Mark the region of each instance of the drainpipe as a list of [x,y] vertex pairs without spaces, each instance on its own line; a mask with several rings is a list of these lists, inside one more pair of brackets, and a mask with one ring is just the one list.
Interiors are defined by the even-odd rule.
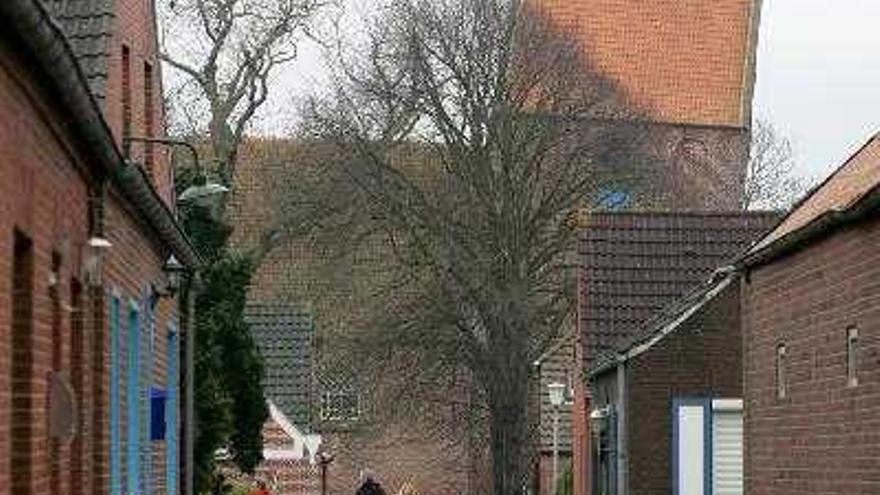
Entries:
[[627,494],[627,471],[628,445],[626,433],[627,411],[627,390],[626,383],[627,379],[626,372],[626,362],[620,362],[617,366],[617,420],[616,431],[617,443],[616,450],[617,478],[616,482],[618,494]]
[[182,495],[194,495],[194,453],[195,431],[194,396],[194,381],[195,377],[194,362],[195,334],[194,317],[195,297],[201,289],[201,282],[196,272],[191,272],[186,283],[186,289],[180,302],[182,319],[180,330],[183,334],[181,340],[180,358],[183,362],[180,379],[184,397],[180,406],[182,421],[180,427],[182,454],[179,459],[179,469],[181,476],[179,491]]

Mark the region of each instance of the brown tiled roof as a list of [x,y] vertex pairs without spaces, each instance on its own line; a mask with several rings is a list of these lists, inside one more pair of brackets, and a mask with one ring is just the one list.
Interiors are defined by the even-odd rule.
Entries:
[[578,39],[591,63],[607,76],[617,81],[631,103],[657,120],[666,122],[745,126],[749,124],[757,23],[757,0],[531,0],[556,26]]
[[703,282],[717,269],[729,264],[772,226],[778,217],[775,213],[757,212],[714,213],[636,213],[623,212],[591,214],[581,235],[579,254],[581,260],[579,309],[587,359],[591,360],[617,350],[639,336],[646,324],[660,312]]
[[108,73],[107,62],[109,43],[113,28],[115,0],[41,0],[55,20],[59,23],[67,38],[83,72],[86,77],[91,91],[96,98],[104,99]]
[[845,210],[856,203],[872,190],[880,185],[880,134],[877,134],[841,166],[824,182],[798,203],[775,228],[749,251],[755,253],[764,249],[779,240],[802,229],[825,213]]

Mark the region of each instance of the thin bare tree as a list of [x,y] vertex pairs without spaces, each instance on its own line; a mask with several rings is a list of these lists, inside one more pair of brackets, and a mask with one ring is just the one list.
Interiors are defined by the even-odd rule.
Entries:
[[217,172],[226,184],[232,184],[238,150],[245,132],[258,109],[267,101],[271,88],[272,77],[296,57],[298,40],[307,35],[316,15],[328,1],[322,0],[165,0],[161,6],[163,33],[162,60],[184,76],[184,83],[171,91],[171,106],[192,125],[193,134],[203,135],[206,130]]
[[[594,71],[578,44],[536,11],[515,0],[397,0],[381,6],[364,43],[341,58],[334,96],[309,103],[305,138],[325,149],[313,169],[286,197],[290,205],[271,235],[277,239],[291,232],[323,240],[341,252],[359,254],[364,244],[376,259],[366,264],[373,271],[368,289],[375,307],[365,311],[364,327],[349,333],[350,365],[367,369],[371,391],[398,410],[432,409],[430,390],[443,401],[451,394],[478,400],[488,427],[494,494],[505,495],[521,492],[527,479],[529,452],[529,364],[547,348],[571,314],[574,296],[571,264],[576,212],[592,205],[601,181],[603,157],[616,156],[626,147],[639,148],[639,126],[622,109],[614,86]],[[392,398],[381,385],[390,383],[400,385]],[[464,377],[465,386],[450,383],[449,377]]]
[[752,129],[750,156],[747,164],[745,184],[742,202],[743,209],[774,209],[783,210],[788,208],[807,190],[808,181],[796,175],[794,154],[790,140],[782,135],[768,120],[758,119]]

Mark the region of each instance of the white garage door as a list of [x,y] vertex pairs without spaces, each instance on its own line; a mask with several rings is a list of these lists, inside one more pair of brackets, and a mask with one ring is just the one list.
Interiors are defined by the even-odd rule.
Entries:
[[678,447],[677,473],[678,487],[675,495],[704,495],[704,457],[705,445],[704,441],[705,407],[701,405],[693,406],[688,405],[679,407],[677,416],[678,426]]
[[741,401],[732,401],[713,401],[712,448],[713,495],[743,495],[743,432],[742,405]]

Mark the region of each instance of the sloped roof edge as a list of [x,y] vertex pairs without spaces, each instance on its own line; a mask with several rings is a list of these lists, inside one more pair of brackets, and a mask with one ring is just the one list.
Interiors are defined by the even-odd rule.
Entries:
[[683,297],[645,325],[646,330],[641,337],[633,341],[624,349],[597,361],[596,365],[588,371],[589,378],[595,377],[646,352],[675,331],[694,314],[727,288],[738,276],[733,267],[724,267],[716,272],[711,279]]
[[842,208],[833,208],[825,210],[811,219],[806,223],[795,228],[774,239],[770,239],[782,225],[801,208],[845,171],[850,163],[870,147],[880,142],[880,132],[869,139],[839,167],[823,181],[812,189],[792,206],[786,215],[781,218],[771,231],[738,260],[737,266],[750,267],[766,263],[792,252],[796,251],[815,239],[842,225],[861,219],[867,214],[880,208],[880,182],[872,185],[861,194],[848,199]]

